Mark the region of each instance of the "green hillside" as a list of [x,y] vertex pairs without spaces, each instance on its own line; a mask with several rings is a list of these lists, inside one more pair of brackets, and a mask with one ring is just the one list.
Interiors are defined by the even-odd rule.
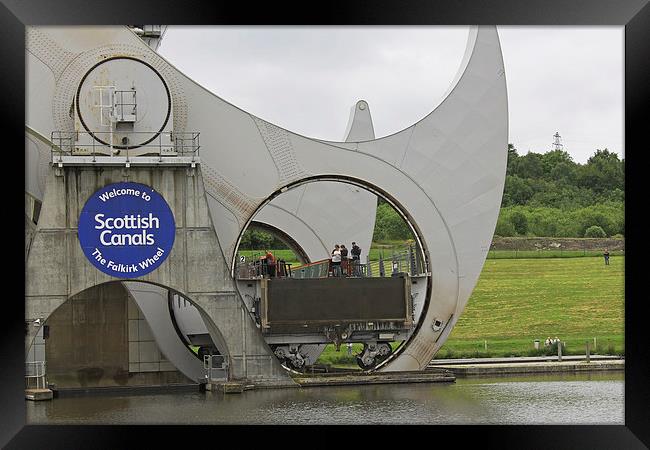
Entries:
[[624,351],[624,257],[612,256],[608,267],[601,258],[495,259],[486,261],[479,280],[465,309],[440,353],[439,358],[450,354],[485,353],[485,340],[489,352],[499,354],[524,354],[533,348],[533,340],[558,337],[567,343],[567,352],[572,353],[584,353],[586,340],[596,338],[597,345],[604,352],[610,344],[618,354]]
[[[539,338],[541,347],[547,337],[559,337],[566,345],[563,354],[584,354],[586,340],[590,341],[591,351],[603,354],[624,354],[624,256],[611,256],[609,266],[605,266],[602,258],[590,257],[573,258],[497,259],[487,260],[477,284],[463,313],[436,358],[519,356],[535,355],[533,341]],[[338,353],[331,344],[319,359],[319,363],[342,364],[353,364],[355,359],[348,357],[344,345]],[[359,345],[354,348],[355,353],[362,349]],[[592,345],[596,337],[596,348]]]

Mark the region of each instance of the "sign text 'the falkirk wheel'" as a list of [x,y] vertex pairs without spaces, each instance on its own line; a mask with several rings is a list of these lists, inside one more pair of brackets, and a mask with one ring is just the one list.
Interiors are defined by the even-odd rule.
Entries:
[[175,238],[175,221],[170,207],[160,194],[146,185],[130,182],[122,182],[108,185],[93,193],[84,206],[79,219],[78,232],[80,244],[85,255],[92,264],[104,273],[119,278],[136,278],[147,274],[158,268],[170,254]]

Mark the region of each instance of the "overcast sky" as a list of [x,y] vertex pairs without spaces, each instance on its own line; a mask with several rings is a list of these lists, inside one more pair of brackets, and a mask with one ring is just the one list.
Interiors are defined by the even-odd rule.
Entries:
[[[169,26],[158,51],[161,55],[197,82],[223,99],[270,122],[303,135],[326,140],[343,140],[351,106],[361,98],[370,104],[376,137],[388,135],[405,128],[422,118],[438,105],[457,71],[466,45],[469,27],[455,26],[403,27],[233,27]],[[598,149],[608,148],[623,157],[624,133],[624,28],[617,26],[596,27],[592,26],[498,26],[505,65],[509,108],[509,141],[523,154],[532,151],[542,153],[552,149],[553,135],[559,131],[565,149],[576,162],[583,163]]]

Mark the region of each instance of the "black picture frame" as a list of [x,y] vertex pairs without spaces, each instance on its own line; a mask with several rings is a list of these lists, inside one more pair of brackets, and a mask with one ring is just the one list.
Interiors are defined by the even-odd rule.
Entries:
[[[625,25],[625,93],[626,225],[625,318],[626,361],[625,380],[625,425],[581,426],[476,426],[468,425],[409,428],[395,433],[402,445],[464,446],[478,439],[480,447],[566,449],[632,449],[650,447],[650,395],[649,344],[644,337],[646,309],[641,282],[640,244],[641,239],[640,209],[642,157],[644,148],[646,106],[650,92],[650,7],[647,0],[501,0],[492,2],[464,0],[392,2],[332,1],[310,6],[305,2],[254,3],[165,0],[159,1],[5,0],[0,7],[2,60],[2,128],[11,141],[4,140],[4,201],[12,200],[5,215],[4,248],[11,248],[2,257],[17,272],[16,276],[6,275],[0,346],[0,406],[0,445],[10,448],[134,448],[138,435],[148,440],[146,447],[169,443],[178,437],[191,445],[223,445],[225,432],[235,432],[244,444],[269,445],[269,439],[278,439],[285,445],[293,441],[298,445],[318,443],[323,427],[302,427],[305,443],[278,436],[283,430],[271,430],[266,427],[252,427],[120,426],[45,426],[25,425],[24,371],[24,303],[18,294],[11,293],[16,279],[25,282],[24,266],[19,263],[21,252],[19,239],[9,237],[22,235],[19,211],[24,207],[23,198],[12,175],[20,170],[23,153],[12,150],[24,147],[25,88],[24,25],[66,25],[146,23],[214,25],[230,24],[325,25],[457,25],[480,24],[517,25]],[[336,435],[333,445],[359,445],[364,439],[356,440],[360,427],[349,427],[352,440],[345,444]],[[371,430],[362,430],[373,437],[370,445],[384,443],[384,435]]]

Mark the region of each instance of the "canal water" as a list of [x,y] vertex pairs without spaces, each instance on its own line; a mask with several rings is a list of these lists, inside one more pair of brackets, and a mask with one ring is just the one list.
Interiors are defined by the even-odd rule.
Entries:
[[227,394],[212,392],[181,392],[139,395],[92,395],[57,398],[51,401],[27,402],[27,424],[34,424],[620,424],[624,424],[624,372],[604,373],[457,379],[455,383],[399,384],[249,390],[241,394]]

